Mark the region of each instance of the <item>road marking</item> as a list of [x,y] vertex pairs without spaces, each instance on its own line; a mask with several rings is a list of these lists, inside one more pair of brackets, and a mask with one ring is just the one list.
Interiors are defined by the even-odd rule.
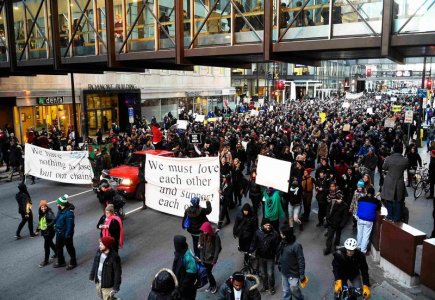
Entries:
[[142,207],[142,206],[139,207],[134,209],[130,211],[125,213],[125,215],[127,215],[136,211],[140,210]]
[[[93,191],[93,189],[89,189],[91,190],[87,190],[83,192],[82,192],[72,195],[71,194],[68,198],[76,197],[77,196],[81,195],[85,193],[87,193],[91,191]],[[56,202],[56,200],[52,201],[47,203],[47,204],[51,204]]]

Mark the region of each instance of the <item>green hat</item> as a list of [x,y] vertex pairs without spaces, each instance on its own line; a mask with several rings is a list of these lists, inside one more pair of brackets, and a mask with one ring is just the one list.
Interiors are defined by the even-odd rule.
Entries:
[[67,204],[68,200],[67,200],[69,196],[66,194],[64,194],[64,195],[60,197],[57,200],[56,198],[56,203],[62,206],[65,206]]

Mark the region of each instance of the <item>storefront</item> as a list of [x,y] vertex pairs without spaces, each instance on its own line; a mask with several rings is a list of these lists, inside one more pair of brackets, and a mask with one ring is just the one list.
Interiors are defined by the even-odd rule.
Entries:
[[195,91],[185,92],[159,93],[154,93],[152,92],[142,95],[141,108],[142,116],[149,121],[154,117],[158,120],[162,120],[164,116],[170,112],[174,117],[178,118],[178,114],[183,111],[194,113],[201,115],[206,115],[209,111],[213,111],[217,108],[221,109],[225,106],[230,106],[233,110],[235,107],[235,89],[226,89],[222,90],[215,90]]
[[85,130],[86,136],[95,136],[98,129],[102,129],[103,133],[108,133],[114,122],[119,126],[121,131],[125,131],[130,125],[129,112],[128,108],[132,106],[134,117],[141,118],[140,101],[140,90],[135,87],[135,85],[93,84],[89,84],[87,90],[83,90],[84,114]]
[[[61,95],[53,96],[49,95],[47,96],[16,98],[16,105],[13,110],[14,129],[16,137],[18,138],[21,143],[27,142],[26,133],[32,129],[40,132],[45,131],[49,132],[55,125],[66,137],[70,125],[72,128],[74,123],[73,112],[72,99],[70,95]],[[80,101],[76,99],[76,108],[77,112],[80,112]],[[80,122],[77,127],[81,129]]]

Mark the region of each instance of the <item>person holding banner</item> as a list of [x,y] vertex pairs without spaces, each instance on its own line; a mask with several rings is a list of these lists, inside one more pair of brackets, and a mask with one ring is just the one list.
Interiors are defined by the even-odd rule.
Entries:
[[200,257],[200,252],[198,246],[199,238],[201,231],[200,229],[204,222],[208,222],[207,215],[212,212],[212,207],[210,201],[206,199],[206,208],[200,207],[200,197],[191,197],[191,206],[186,209],[182,221],[182,225],[183,229],[185,229],[190,233],[192,237],[193,245],[195,256]]

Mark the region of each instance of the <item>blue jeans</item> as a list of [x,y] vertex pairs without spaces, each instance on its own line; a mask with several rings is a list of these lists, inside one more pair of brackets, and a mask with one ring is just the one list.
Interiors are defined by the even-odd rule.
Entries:
[[287,278],[286,276],[282,275],[282,280],[283,296],[283,300],[291,300],[294,296],[294,299],[299,300],[303,300],[304,298],[299,285],[299,279],[297,278]]
[[263,283],[263,287],[266,289],[270,289],[274,288],[275,284],[274,271],[275,263],[274,259],[259,258],[259,271],[260,271]]
[[357,224],[357,238],[358,246],[361,250],[362,254],[367,252],[367,246],[369,242],[370,236],[372,230],[373,224],[373,222],[364,220],[358,219]]
[[387,201],[389,200],[385,201],[385,205],[387,209],[388,213],[387,215],[387,219],[393,221],[393,222],[397,222],[400,221],[401,215],[401,203],[398,201]]

